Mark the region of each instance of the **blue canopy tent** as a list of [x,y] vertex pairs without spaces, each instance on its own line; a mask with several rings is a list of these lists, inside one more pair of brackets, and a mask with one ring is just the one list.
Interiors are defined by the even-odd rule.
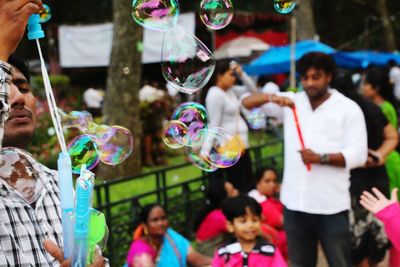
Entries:
[[363,50],[358,51],[350,52],[336,52],[333,56],[337,64],[342,67],[352,69],[359,69],[368,67],[369,65],[386,66],[389,60],[393,59],[400,65],[400,55],[391,53]]
[[[286,73],[290,71],[290,45],[282,46],[272,47],[259,57],[247,65],[244,66],[244,70],[250,75],[277,74],[282,73]],[[296,43],[295,48],[295,60],[297,60],[305,54],[311,52],[322,52],[327,54],[331,54],[335,53],[335,49],[317,41],[309,40],[304,40]]]

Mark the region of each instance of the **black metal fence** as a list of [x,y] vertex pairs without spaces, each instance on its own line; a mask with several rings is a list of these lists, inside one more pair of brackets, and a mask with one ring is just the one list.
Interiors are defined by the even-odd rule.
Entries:
[[[203,185],[207,185],[208,175],[206,172],[199,172],[198,176],[183,182],[177,183],[169,183],[168,175],[182,169],[192,167],[191,163],[185,163],[178,165],[169,167],[155,171],[111,181],[96,186],[94,200],[97,209],[105,214],[109,231],[109,238],[105,255],[109,258],[111,266],[123,266],[132,238],[133,231],[137,226],[139,222],[138,214],[142,205],[152,202],[156,202],[162,204],[168,213],[170,225],[179,232],[188,238],[193,238],[192,228],[193,218],[197,211],[202,207],[204,200],[204,196],[201,189]],[[283,156],[282,153],[282,139],[276,138],[264,144],[255,146],[249,149],[252,160],[253,173],[258,173],[267,166],[273,166],[280,170],[282,169]],[[156,185],[146,192],[117,200],[112,202],[113,188],[124,186],[128,187],[132,185],[132,181],[138,181],[143,180]]]

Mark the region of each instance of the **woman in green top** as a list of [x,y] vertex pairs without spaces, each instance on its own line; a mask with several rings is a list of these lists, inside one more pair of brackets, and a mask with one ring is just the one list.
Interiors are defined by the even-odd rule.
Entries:
[[[398,129],[398,116],[395,108],[393,104],[389,101],[394,99],[393,94],[393,89],[390,87],[388,75],[385,75],[385,72],[379,69],[372,68],[367,70],[363,78],[362,86],[361,87],[363,95],[372,101],[379,106],[389,122],[395,129]],[[394,187],[400,188],[400,154],[395,149],[386,157],[385,164],[390,181],[390,187],[391,191]],[[400,198],[400,191],[399,193],[399,200]]]

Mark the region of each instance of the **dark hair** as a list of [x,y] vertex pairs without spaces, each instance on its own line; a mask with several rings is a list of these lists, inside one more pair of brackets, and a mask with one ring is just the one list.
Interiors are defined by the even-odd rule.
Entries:
[[154,208],[159,207],[163,209],[164,209],[160,204],[154,203],[153,204],[149,204],[142,207],[140,214],[140,221],[143,223],[147,223],[148,218],[150,213]]
[[365,82],[370,83],[374,90],[375,90],[386,100],[390,102],[396,107],[396,103],[393,92],[393,88],[389,82],[389,76],[386,70],[380,69],[376,67],[371,67],[366,70],[365,75]]
[[216,62],[216,66],[213,74],[206,86],[201,90],[200,97],[200,103],[204,105],[205,105],[205,101],[207,94],[209,90],[212,86],[216,85],[218,75],[222,75],[230,69],[229,63],[230,65],[231,60],[227,59],[223,59]]
[[263,171],[259,172],[257,176],[256,175],[256,180],[255,182],[256,184],[260,182],[263,176],[266,171],[272,171],[278,178],[278,173],[276,169],[274,167],[270,166],[266,167]]
[[19,70],[25,77],[28,81],[29,83],[30,79],[30,76],[29,67],[27,63],[28,62],[26,62],[20,58],[19,58],[14,54],[12,54],[9,58],[8,63],[10,64]]
[[336,67],[335,63],[332,57],[324,53],[318,52],[311,52],[306,54],[301,57],[297,64],[297,69],[298,73],[302,76],[306,74],[306,73],[310,68],[314,68],[318,70],[323,70],[326,74],[330,74],[334,77]]
[[224,199],[226,199],[227,195],[226,191],[222,183],[221,184],[217,183],[219,184],[213,187],[205,189],[205,195],[207,199],[205,206],[202,208],[196,216],[193,225],[193,230],[196,232],[199,228],[201,224],[208,214],[212,211],[218,208],[220,208],[222,203]]
[[332,79],[331,86],[331,87],[337,90],[344,95],[349,98],[358,103],[361,97],[357,92],[356,87],[353,82],[349,73],[345,72],[340,72]]
[[240,195],[240,196],[229,198],[226,199],[223,204],[223,212],[228,221],[233,222],[234,219],[239,217],[242,216],[246,215],[246,209],[249,208],[252,213],[257,216],[261,217],[262,208],[258,202],[252,198],[246,195]]
[[270,82],[274,82],[274,78],[273,80],[272,76],[268,75],[262,75],[258,77],[257,82],[257,86],[261,87],[265,85],[266,83]]

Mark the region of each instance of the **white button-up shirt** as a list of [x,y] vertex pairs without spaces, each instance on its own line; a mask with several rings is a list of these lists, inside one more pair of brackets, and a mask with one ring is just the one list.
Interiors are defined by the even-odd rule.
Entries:
[[301,158],[299,151],[301,147],[297,132],[292,109],[285,107],[281,109],[281,114],[284,125],[284,174],[281,192],[281,200],[287,209],[315,214],[333,214],[350,209],[349,181],[350,175],[350,169],[364,165],[367,159],[368,152],[366,127],[363,113],[357,104],[334,89],[329,89],[330,97],[313,111],[309,100],[305,92],[295,93],[279,93],[279,95],[291,98],[296,105],[298,117],[304,140],[305,147],[319,154],[342,153],[345,159],[346,167],[336,167],[331,165],[311,164],[311,171],[307,171],[306,167]]

